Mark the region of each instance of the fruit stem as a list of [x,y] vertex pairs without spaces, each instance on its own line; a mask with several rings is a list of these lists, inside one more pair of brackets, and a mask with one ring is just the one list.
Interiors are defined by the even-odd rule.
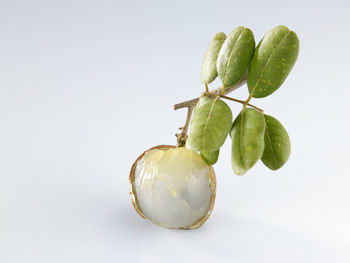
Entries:
[[206,81],[205,84],[205,92],[209,92],[208,85]]
[[187,137],[188,137],[187,134],[191,118],[194,106],[188,106],[188,108],[186,120],[184,127],[179,128],[181,131],[181,133],[176,134],[177,140],[177,146],[180,147],[184,147],[186,143]]

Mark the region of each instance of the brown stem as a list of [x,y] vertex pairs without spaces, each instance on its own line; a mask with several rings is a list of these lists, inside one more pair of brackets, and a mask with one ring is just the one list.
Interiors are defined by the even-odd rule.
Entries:
[[224,95],[220,95],[220,97],[230,100],[240,103],[244,105],[247,105],[256,109],[262,112],[263,112],[263,110],[254,105],[251,104],[246,101],[241,100],[229,97]]
[[[175,104],[174,106],[174,110],[178,110],[178,109],[187,107],[191,106],[194,107],[199,99],[201,97],[179,103]],[[228,87],[225,88],[225,91],[223,95],[229,94],[231,92],[237,89],[242,86],[246,83],[246,74],[239,82],[232,86]],[[210,92],[210,93],[220,95],[222,90],[222,87],[220,87]]]
[[182,130],[183,133],[187,134],[189,125],[190,123],[191,118],[193,111],[193,107],[188,107],[187,117],[186,120],[184,128]]
[[191,118],[194,106],[188,106],[188,108],[186,120],[184,127],[180,127],[181,133],[176,134],[177,140],[177,145],[178,147],[182,147],[185,146],[186,142],[188,136],[187,135],[188,130]]
[[[187,134],[192,114],[194,108],[198,101],[200,97],[197,97],[197,98],[179,103],[174,105],[174,110],[178,110],[178,109],[187,107],[188,109],[187,116],[185,124],[185,126],[180,128],[181,129],[181,133],[176,134],[177,140],[177,147],[181,147],[185,146],[187,138]],[[246,83],[246,73],[239,82],[232,86],[224,88],[222,87],[218,88],[214,90],[207,94],[207,95],[212,96],[223,96],[237,89],[242,86]],[[221,93],[224,89],[224,94]],[[206,85],[206,89],[207,91],[207,87]]]

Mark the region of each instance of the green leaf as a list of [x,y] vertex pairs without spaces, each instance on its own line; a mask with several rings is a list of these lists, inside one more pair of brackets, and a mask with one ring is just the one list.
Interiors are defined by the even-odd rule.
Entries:
[[299,52],[299,41],[297,35],[284,26],[277,26],[267,33],[260,42],[257,47],[250,65],[247,80],[248,88],[253,97],[259,98],[268,96],[278,89],[283,83],[287,77],[295,63]]
[[218,74],[225,88],[234,85],[240,80],[241,80],[245,72],[248,70],[249,64],[253,55],[255,47],[255,43],[254,36],[251,30],[242,26],[240,26],[233,30],[227,37],[221,48],[218,59],[217,64],[217,68]]
[[201,152],[200,154],[205,162],[209,165],[212,165],[216,163],[218,159],[220,150],[216,150],[218,151],[210,152]]
[[232,125],[231,135],[232,141],[232,156],[231,161],[233,170],[236,174],[241,175],[245,174],[247,170],[251,168],[261,157],[263,153],[264,149],[264,141],[265,123],[264,119],[263,114],[256,110],[251,108],[245,108],[241,112],[235,120]]
[[187,142],[189,148],[193,149],[200,152],[212,152],[217,151],[221,147],[225,140],[227,136],[231,126],[232,120],[232,113],[230,109],[226,103],[219,99],[219,97],[212,100],[207,97],[202,97],[197,104],[194,111],[191,123],[191,128]]
[[265,144],[265,148],[261,159],[266,166],[272,170],[276,170],[282,167],[287,161],[290,155],[291,147],[290,140],[287,132],[279,121],[273,117],[265,114],[264,116],[265,118],[266,128],[264,138]]
[[206,53],[202,66],[201,77],[201,81],[208,84],[215,80],[216,76],[218,75],[216,66],[217,62],[218,55],[222,45],[226,39],[226,35],[224,33],[220,32],[214,36],[214,37],[210,43],[206,52]]

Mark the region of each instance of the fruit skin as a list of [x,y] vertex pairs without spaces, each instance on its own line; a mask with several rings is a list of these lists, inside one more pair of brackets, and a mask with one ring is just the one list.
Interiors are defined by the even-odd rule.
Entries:
[[[129,176],[130,192],[132,203],[136,211],[142,218],[150,220],[150,219],[145,216],[142,211],[139,204],[136,193],[136,190],[133,183],[134,183],[135,179],[135,171],[138,161],[148,152],[154,149],[157,149],[164,150],[176,148],[176,146],[168,145],[160,145],[151,148],[145,151],[136,159],[131,168]],[[192,226],[180,227],[180,229],[190,230],[188,229],[196,229],[203,225],[209,217],[213,209],[215,201],[216,195],[216,177],[215,172],[212,166],[209,166],[209,172],[210,186],[212,194],[210,203],[210,207],[207,214],[196,222],[191,225]],[[159,225],[163,227],[165,226],[161,225]],[[158,224],[156,223],[152,221],[153,223]]]

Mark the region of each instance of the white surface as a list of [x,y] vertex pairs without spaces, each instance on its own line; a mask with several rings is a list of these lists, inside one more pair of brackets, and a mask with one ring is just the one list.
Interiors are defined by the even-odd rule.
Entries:
[[[350,175],[349,171],[350,141],[349,107],[350,41],[349,1],[194,1],[2,1],[0,8],[0,262],[66,262],[200,262],[350,262]],[[292,155],[287,165],[277,172],[269,171],[260,163],[243,177],[235,176],[231,170],[229,139],[224,146],[219,161],[215,166],[218,184],[216,204],[210,218],[202,228],[194,231],[174,231],[160,228],[140,218],[131,205],[128,180],[129,169],[138,155],[151,146],[176,143],[174,134],[184,121],[186,111],[173,112],[173,103],[199,95],[203,88],[200,82],[200,68],[205,51],[212,36],[218,31],[230,32],[235,26],[244,25],[252,29],[258,41],[269,30],[280,23],[288,26],[298,34],[301,44],[298,61],[281,89],[265,99],[251,101],[282,122],[288,131],[292,142]],[[248,94],[245,87],[231,95],[244,100]],[[232,104],[235,115],[241,106]]]

